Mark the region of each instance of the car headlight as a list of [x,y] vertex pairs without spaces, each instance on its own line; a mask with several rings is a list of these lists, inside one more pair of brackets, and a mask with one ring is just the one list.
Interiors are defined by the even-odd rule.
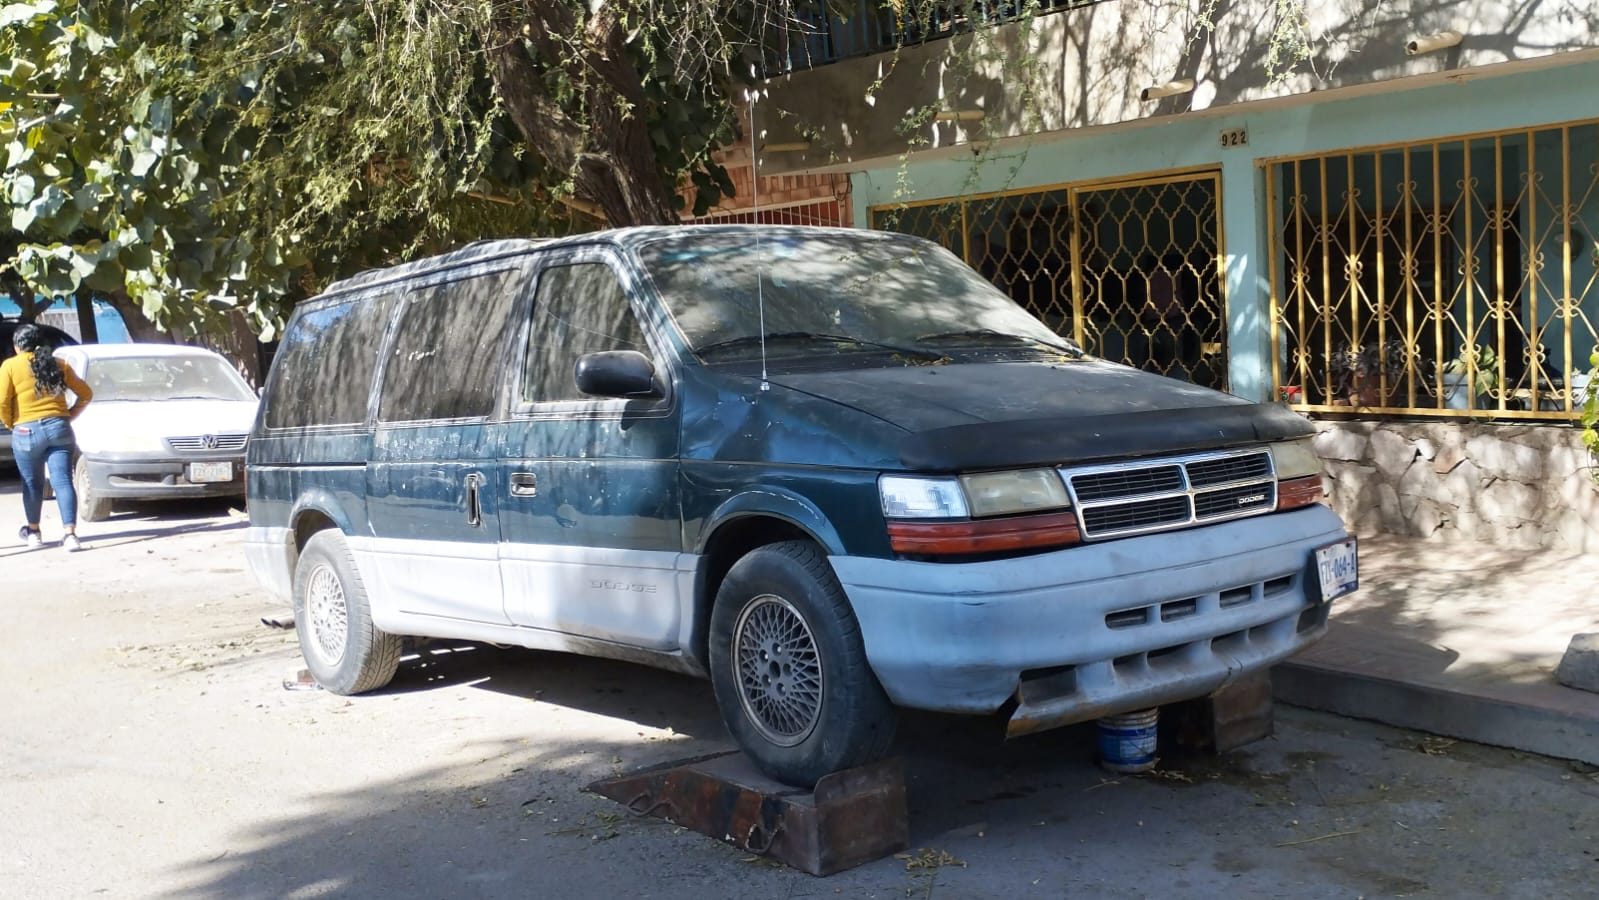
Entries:
[[963,518],[968,515],[967,506],[957,479],[951,478],[935,478],[908,476],[883,476],[879,481],[882,510],[887,518]]
[[879,481],[883,512],[890,519],[939,518],[981,518],[1068,508],[1071,504],[1064,482],[1053,468],[1034,469],[970,474],[957,477],[884,476]]
[[975,555],[1039,551],[1078,544],[1082,538],[1064,481],[1055,469],[1036,469],[968,474],[959,477],[886,475],[879,478],[881,501],[892,549],[920,560],[969,558]]
[[83,427],[75,423],[74,428],[75,441],[79,450],[91,454],[131,453],[136,454],[159,454],[169,452],[164,438],[159,435],[146,433],[115,433],[99,427]]
[[1306,438],[1275,443],[1269,446],[1277,476],[1280,481],[1322,475],[1323,468],[1320,458],[1316,453],[1311,438]]
[[1063,479],[1055,469],[1042,468],[1022,470],[962,475],[960,479],[972,517],[985,517],[1064,508],[1071,504]]

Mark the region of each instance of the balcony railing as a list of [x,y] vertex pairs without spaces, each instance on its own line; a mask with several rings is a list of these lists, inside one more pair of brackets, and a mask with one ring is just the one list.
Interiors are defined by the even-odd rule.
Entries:
[[846,59],[884,53],[899,47],[919,45],[964,32],[1046,14],[1091,6],[1110,0],[909,0],[897,9],[882,0],[856,0],[852,9],[845,3],[820,3],[820,8],[802,9],[796,5],[792,19],[768,41],[765,74],[769,77],[813,68]]

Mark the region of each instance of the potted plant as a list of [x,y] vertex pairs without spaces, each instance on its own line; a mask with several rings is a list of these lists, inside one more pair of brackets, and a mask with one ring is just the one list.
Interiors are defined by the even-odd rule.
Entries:
[[1474,383],[1476,395],[1489,394],[1497,388],[1499,380],[1499,361],[1493,348],[1463,345],[1457,356],[1444,365],[1442,372],[1445,404],[1446,409],[1468,410],[1474,407],[1470,386]]
[[1363,407],[1382,407],[1394,405],[1392,399],[1404,384],[1408,355],[1403,342],[1395,340],[1366,346],[1360,345],[1335,351],[1328,362],[1335,384],[1333,404]]

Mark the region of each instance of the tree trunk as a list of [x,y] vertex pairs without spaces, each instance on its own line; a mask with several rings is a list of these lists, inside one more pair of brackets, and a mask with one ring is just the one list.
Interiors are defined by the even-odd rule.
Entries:
[[98,330],[93,304],[93,297],[89,292],[83,291],[75,299],[76,315],[82,340],[86,343],[98,343],[99,339]]
[[197,339],[194,344],[213,350],[229,360],[252,387],[258,388],[262,385],[261,355],[258,337],[250,328],[246,316],[238,311],[227,315],[227,330],[221,333],[208,333]]
[[140,305],[127,296],[125,292],[119,290],[104,294],[103,298],[121,315],[131,340],[137,343],[175,343],[172,335],[161,330],[145,316]]
[[[597,205],[611,226],[676,224],[675,185],[661,170],[642,115],[645,99],[642,81],[631,60],[624,33],[612,3],[599,3],[586,21],[579,21],[567,0],[526,0],[497,6],[486,37],[493,62],[493,76],[511,117],[528,143],[554,170],[571,173],[578,197]],[[579,122],[566,115],[550,94],[547,74],[559,73],[582,92],[589,120]]]

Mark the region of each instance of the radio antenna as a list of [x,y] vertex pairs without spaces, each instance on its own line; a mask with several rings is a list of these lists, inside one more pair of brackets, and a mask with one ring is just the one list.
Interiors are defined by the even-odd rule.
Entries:
[[761,375],[760,391],[765,392],[770,390],[767,371],[766,330],[764,318],[763,277],[761,266],[761,237],[759,217],[758,187],[759,177],[758,168],[757,135],[755,127],[755,109],[758,93],[755,88],[748,90],[750,155],[751,159],[751,181],[752,221],[755,231],[755,242],[757,289],[757,299],[760,331]]

